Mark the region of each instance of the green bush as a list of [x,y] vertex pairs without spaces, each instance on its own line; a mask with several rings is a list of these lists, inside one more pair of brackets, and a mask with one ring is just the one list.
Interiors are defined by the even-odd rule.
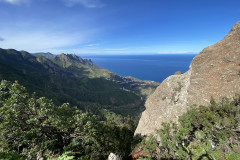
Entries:
[[133,130],[134,128],[132,119],[126,119],[126,125],[119,126],[114,122],[109,119],[108,121],[98,121],[97,117],[88,113],[84,113],[75,107],[70,107],[67,103],[57,106],[50,100],[44,97],[38,98],[27,93],[25,88],[16,82],[13,84],[7,81],[2,81],[0,85],[0,151],[7,153],[16,153],[29,159],[57,157],[55,155],[63,155],[57,158],[65,157],[70,158],[72,157],[67,155],[68,151],[71,151],[71,155],[75,157],[84,159],[84,157],[89,159],[100,158],[106,158],[110,152],[112,152],[126,156],[131,152],[131,142],[133,135]]
[[150,158],[154,157],[156,153],[154,152],[156,152],[156,148],[158,145],[156,138],[152,135],[150,135],[146,140],[145,138],[142,142],[142,145],[145,147],[143,148],[146,153],[147,151],[149,158]]
[[66,152],[61,155],[55,158],[48,158],[48,160],[70,160],[74,159],[74,156],[69,156],[68,154],[72,152]]
[[15,151],[10,151],[8,152],[0,152],[0,160],[24,160],[27,158],[20,155]]
[[[218,159],[221,157],[220,152],[227,153],[230,151],[233,151],[234,146],[239,146],[239,133],[238,128],[240,121],[240,96],[236,95],[232,100],[226,99],[228,98],[223,98],[221,102],[217,103],[212,97],[209,106],[192,106],[186,113],[179,117],[178,123],[162,123],[162,129],[157,131],[158,137],[162,140],[151,145],[152,148],[149,147],[149,143],[146,143],[144,139],[143,144],[144,148],[150,148],[149,156],[157,158],[170,159],[200,159],[204,157],[208,159]],[[239,158],[239,153],[232,152],[231,154],[226,154],[224,158],[229,159]],[[160,154],[155,154],[157,149],[160,150]],[[158,143],[160,144],[158,146],[154,145]]]
[[240,154],[235,152],[231,152],[230,154],[225,154],[225,156],[226,160],[236,160],[240,159]]

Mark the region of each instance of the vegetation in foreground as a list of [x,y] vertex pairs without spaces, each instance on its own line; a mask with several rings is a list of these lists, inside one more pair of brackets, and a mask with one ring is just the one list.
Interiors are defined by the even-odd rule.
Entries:
[[[17,83],[11,83],[7,81],[2,81],[0,85],[0,159],[40,159],[38,158],[48,159],[106,159],[110,152],[126,157],[129,155],[134,146],[140,139],[134,139],[133,134],[136,126],[130,118],[124,118],[124,122],[117,124],[115,120],[109,118],[103,121],[96,116],[81,111],[75,107],[70,107],[67,103],[57,106],[50,100],[44,97],[38,98],[33,94],[28,94],[25,88]],[[222,159],[231,160],[240,159],[240,94],[232,99],[223,98],[221,103],[216,103],[214,99],[211,99],[210,106],[192,106],[184,115],[180,116],[178,123],[163,123],[163,128],[157,131],[157,135],[152,135],[142,141],[140,144],[146,154],[148,159],[214,159],[212,160]],[[108,115],[108,117],[115,117],[115,115]]]
[[124,157],[128,156],[131,150],[133,135],[135,128],[135,124],[129,117],[124,119],[125,125],[116,124],[113,120],[109,119],[105,121],[100,121],[97,116],[92,115],[88,113],[84,113],[75,107],[70,107],[67,103],[57,106],[50,100],[44,97],[36,98],[34,94],[28,94],[25,88],[17,83],[11,83],[7,81],[2,81],[0,85],[0,159],[55,159],[105,159],[111,151]]
[[[240,159],[240,95],[236,95],[232,100],[225,98],[223,98],[221,103],[216,103],[215,99],[211,99],[210,106],[198,106],[200,107],[193,106],[183,115],[179,117],[178,123],[171,122],[162,124],[163,128],[157,131],[157,133],[155,136],[151,135],[150,137],[146,138],[142,141],[141,145],[148,156],[148,159],[188,159],[197,160],[201,159],[212,160],[220,160],[224,159],[229,160],[235,160]],[[160,138],[160,141],[156,140]]]

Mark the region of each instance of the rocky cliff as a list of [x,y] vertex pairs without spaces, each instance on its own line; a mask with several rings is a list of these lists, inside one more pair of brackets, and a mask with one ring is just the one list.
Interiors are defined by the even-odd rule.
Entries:
[[208,104],[211,97],[212,97],[219,101],[222,97],[233,97],[236,93],[240,93],[240,21],[234,25],[231,30],[222,40],[215,44],[204,49],[192,61],[188,71],[186,73],[178,75],[173,75],[164,80],[163,82],[147,100],[145,105],[147,109],[143,112],[137,128],[135,134],[147,135],[154,132],[157,129],[161,129],[161,122],[168,122],[171,120],[176,122],[179,116],[186,112],[188,106],[195,104],[202,105]]

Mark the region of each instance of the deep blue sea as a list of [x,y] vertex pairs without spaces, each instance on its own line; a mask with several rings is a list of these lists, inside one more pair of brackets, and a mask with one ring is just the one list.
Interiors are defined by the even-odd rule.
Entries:
[[91,59],[95,64],[102,68],[104,68],[110,70],[110,71],[122,76],[130,76],[143,80],[150,80],[158,82],[162,82],[163,80],[169,76],[174,74],[176,71],[180,71],[183,73],[187,71],[192,60],[196,55],[197,54],[172,54],[166,55],[168,54],[164,54],[160,55],[104,55],[80,56],[87,59]]

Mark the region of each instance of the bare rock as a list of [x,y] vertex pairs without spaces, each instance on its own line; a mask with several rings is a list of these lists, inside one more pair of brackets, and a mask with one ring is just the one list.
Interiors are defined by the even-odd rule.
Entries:
[[134,134],[148,135],[152,133],[157,129],[160,129],[162,122],[167,122],[172,121],[177,122],[179,116],[186,112],[188,106],[195,104],[200,105],[207,105],[211,97],[215,98],[218,102],[223,97],[233,97],[236,93],[240,93],[240,21],[236,23],[228,34],[224,39],[213,45],[206,48],[195,57],[191,63],[189,71],[183,74],[173,75],[164,80],[160,86],[156,90],[147,100],[145,104],[146,110],[143,112],[137,128]]
[[174,75],[181,75],[183,73],[180,71],[176,71]]
[[110,153],[109,157],[108,155],[108,160],[122,160],[122,158],[121,157],[114,154],[115,153]]

